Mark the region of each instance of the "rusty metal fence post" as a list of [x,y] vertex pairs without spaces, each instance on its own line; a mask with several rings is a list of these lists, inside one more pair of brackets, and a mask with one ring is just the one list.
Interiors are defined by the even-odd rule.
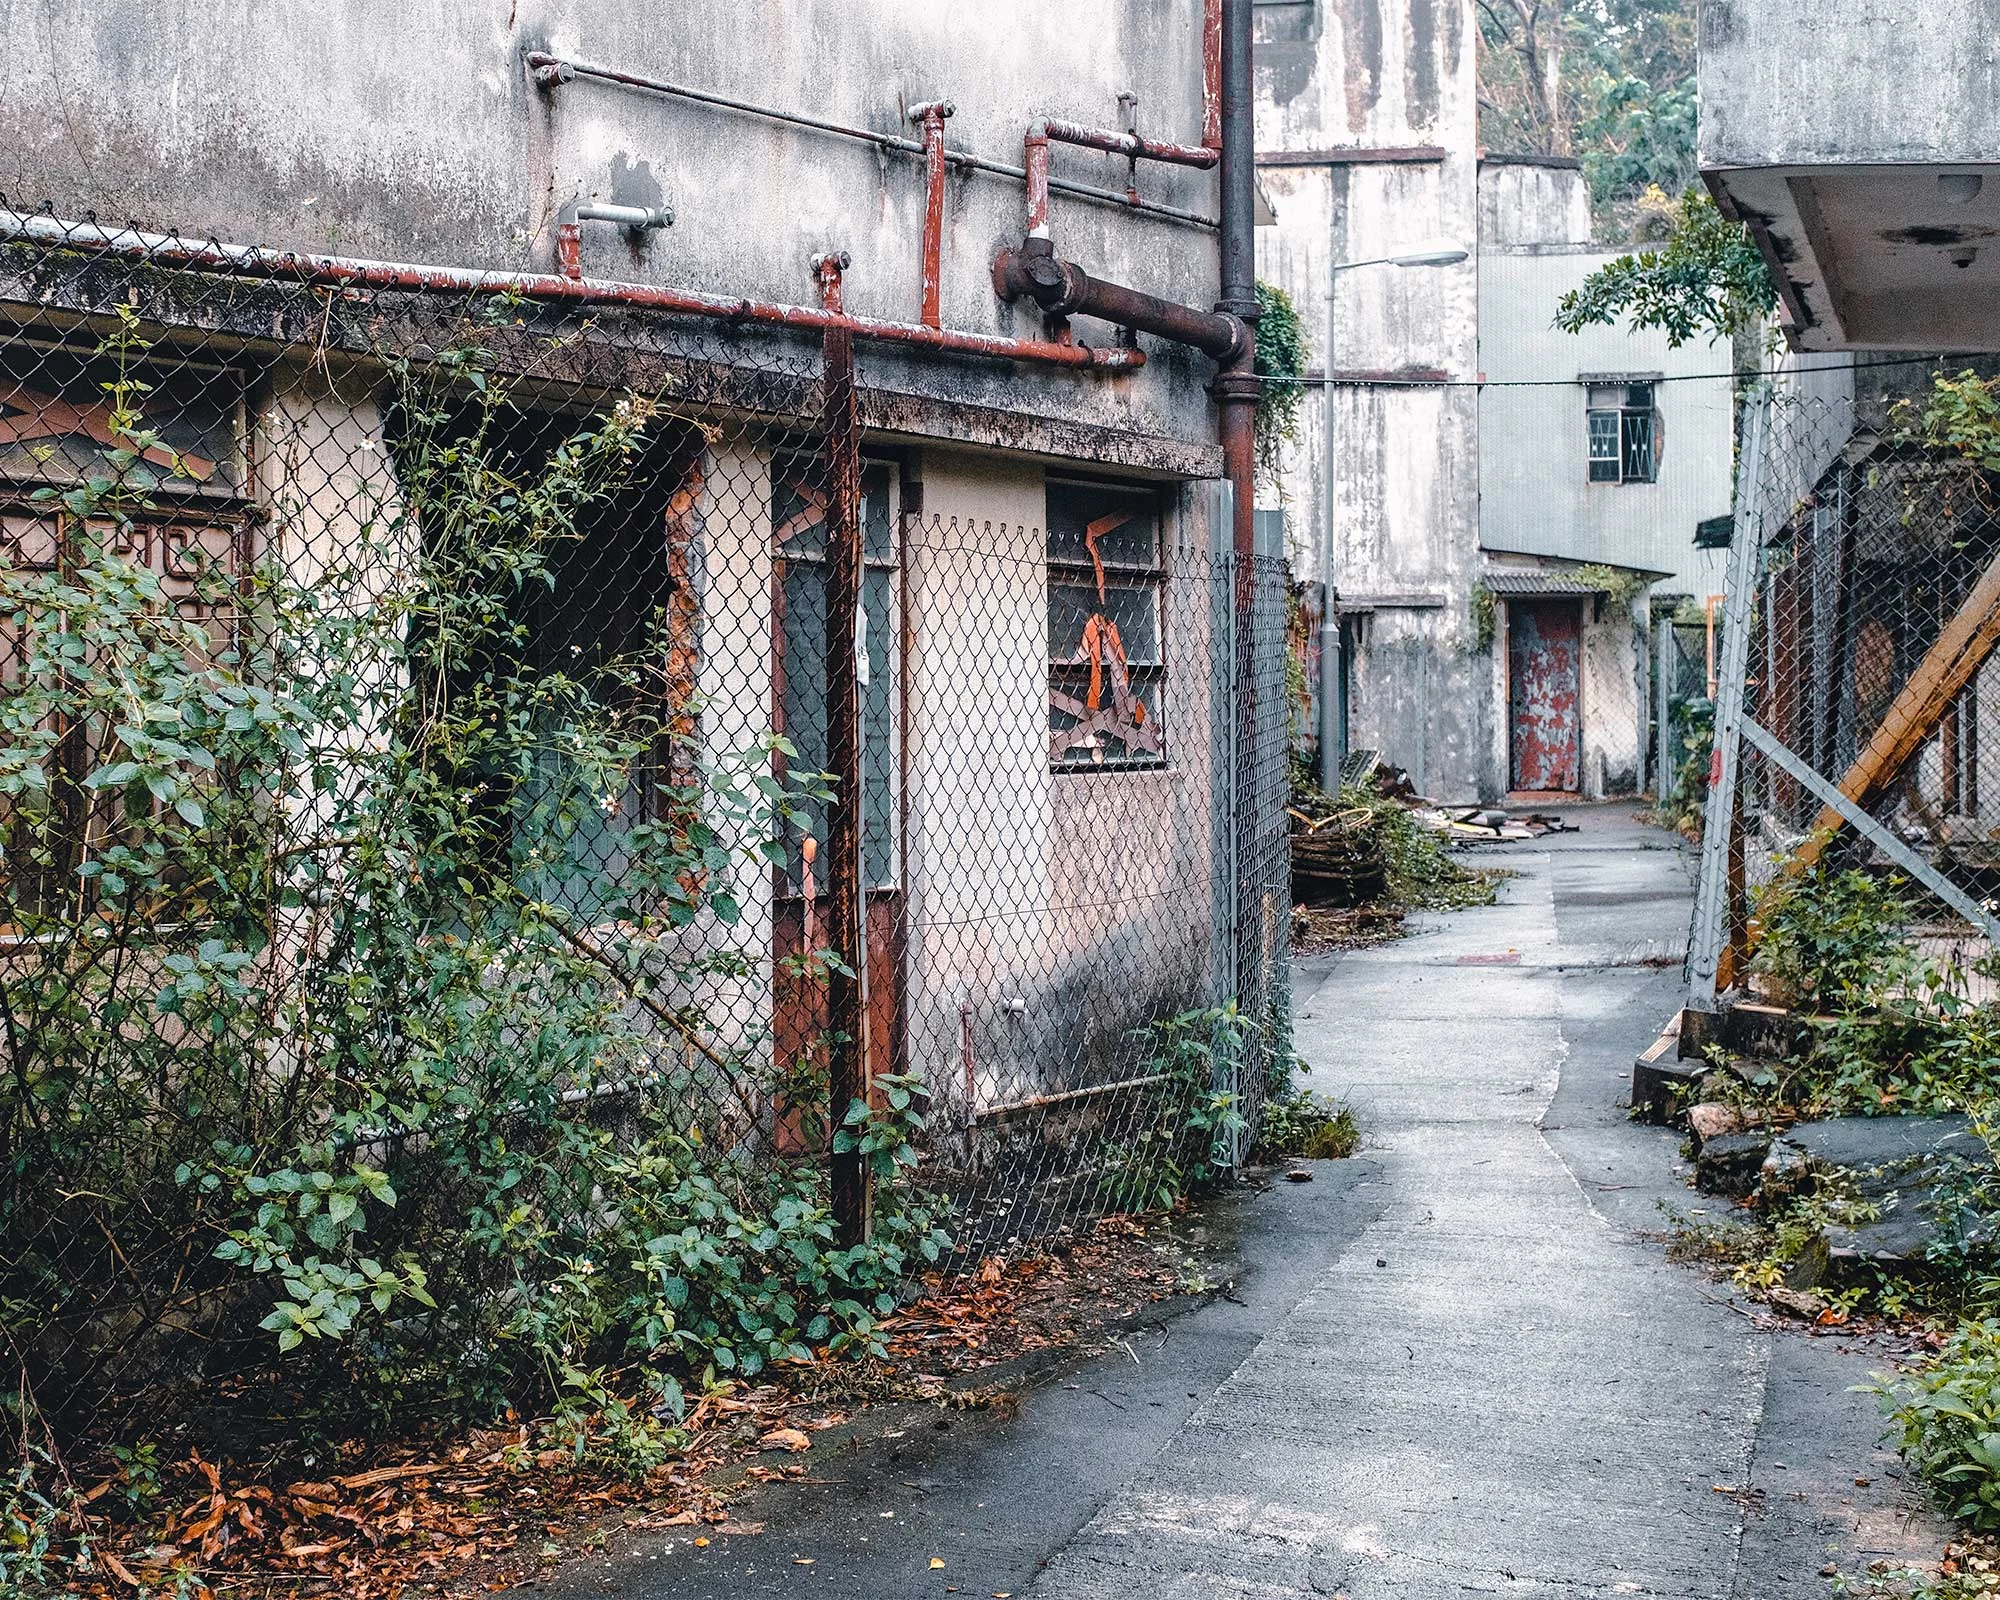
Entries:
[[[830,1158],[830,1203],[842,1245],[851,1245],[867,1238],[870,1211],[868,1167],[860,1151],[840,1148],[838,1135],[850,1107],[869,1098],[866,922],[862,865],[863,805],[863,747],[856,647],[864,559],[859,435],[852,335],[835,327],[824,336],[823,474],[827,494],[825,679],[828,766],[834,794],[828,812],[829,853],[827,942],[831,960],[827,978],[828,1102],[837,1140]],[[842,273],[849,259],[843,252],[815,259],[825,310],[842,311]]]

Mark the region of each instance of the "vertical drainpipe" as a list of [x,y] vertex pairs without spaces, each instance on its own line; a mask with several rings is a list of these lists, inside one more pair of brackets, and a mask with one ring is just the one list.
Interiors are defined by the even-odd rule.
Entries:
[[[1244,830],[1258,828],[1258,819],[1244,803],[1246,780],[1253,786],[1260,767],[1256,705],[1256,639],[1252,628],[1256,587],[1255,488],[1255,417],[1260,388],[1254,373],[1254,340],[1219,372],[1213,384],[1226,475],[1232,484],[1236,703],[1236,770],[1226,777],[1237,789],[1235,848],[1237,926],[1233,931],[1239,992],[1244,972],[1244,938],[1249,930],[1261,927],[1262,911],[1253,881],[1255,848],[1245,849]],[[1254,329],[1258,308],[1255,293],[1255,142],[1252,61],[1252,0],[1221,0],[1221,297],[1215,309],[1242,319]]]
[[926,171],[926,205],[922,245],[920,324],[931,327],[941,326],[941,266],[946,180],[946,159],[943,122],[955,112],[951,101],[928,101],[908,109],[907,116],[922,127]]

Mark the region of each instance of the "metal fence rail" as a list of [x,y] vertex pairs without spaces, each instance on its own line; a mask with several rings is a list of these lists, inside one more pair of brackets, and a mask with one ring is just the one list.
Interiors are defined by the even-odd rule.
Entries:
[[147,1420],[217,1436],[310,1385],[382,1407],[385,1363],[414,1409],[504,1381],[508,1349],[560,1350],[563,1363],[758,1363],[855,1333],[947,1235],[958,1260],[1165,1195],[1243,1158],[1268,1076],[1286,1053],[1285,564],[1235,558],[1214,489],[1051,474],[1038,518],[948,504],[913,451],[875,448],[858,429],[853,334],[837,316],[803,331],[437,284],[317,280],[178,241],[111,252],[42,218],[0,243],[0,1304],[17,1441],[68,1449]]
[[1996,931],[1987,902],[2000,880],[2000,671],[1991,654],[2000,633],[2000,504],[1991,475],[1960,453],[1925,442],[1916,405],[1858,404],[1838,374],[1803,374],[1750,396],[1744,414],[1732,553],[1722,624],[1712,772],[1688,977],[1698,1006],[1741,980],[1759,933],[1757,900],[1823,866],[1892,869],[1912,881],[1926,910],[1915,934],[1975,953]]

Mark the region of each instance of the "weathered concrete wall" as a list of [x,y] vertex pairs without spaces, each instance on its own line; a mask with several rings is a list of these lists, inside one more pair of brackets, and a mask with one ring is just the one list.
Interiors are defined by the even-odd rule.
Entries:
[[1420,788],[1444,798],[1491,794],[1505,782],[1490,760],[1491,699],[1484,666],[1470,654],[1469,598],[1477,556],[1476,267],[1333,269],[1438,238],[1475,250],[1477,234],[1475,28],[1470,0],[1325,0],[1280,19],[1273,11],[1258,49],[1258,150],[1303,164],[1266,164],[1260,176],[1277,217],[1259,236],[1260,272],[1294,296],[1328,386],[1311,391],[1296,444],[1262,500],[1286,508],[1292,557],[1300,575],[1331,581],[1356,617],[1350,742],[1409,770]]
[[[915,320],[924,180],[917,160],[711,108],[581,80],[544,94],[531,83],[522,55],[543,49],[883,131],[907,132],[901,106],[941,95],[956,101],[950,144],[1018,164],[1023,128],[1037,114],[1115,125],[1120,91],[1137,93],[1142,129],[1193,143],[1201,130],[1200,2],[1022,0],[1004,9],[950,6],[931,0],[767,0],[660,12],[594,0],[537,0],[471,9],[452,0],[413,0],[388,10],[347,0],[288,8],[225,0],[178,21],[134,0],[0,0],[0,32],[15,48],[0,106],[0,186],[14,201],[248,242],[402,259],[550,270],[557,208],[577,195],[677,206],[677,224],[634,247],[613,227],[586,225],[586,272],[792,301],[812,299],[808,257],[828,248],[852,253],[847,302],[860,313]],[[1203,359],[1162,345],[1145,373],[1105,380],[863,350],[866,382],[1206,445],[1213,438]],[[1053,223],[1064,253],[1115,279],[1204,306],[1218,291],[1213,233],[1057,195]],[[943,320],[949,325],[1008,334],[1038,332],[1038,316],[999,305],[986,278],[992,249],[1022,232],[1023,192],[1010,180],[956,172],[948,186]],[[1138,181],[1147,196],[1213,216],[1216,175],[1149,165]],[[1122,189],[1126,165],[1115,157],[1060,149],[1055,173]]]
[[1488,156],[1480,161],[1478,233],[1481,251],[1527,251],[1542,247],[1571,248],[1592,243],[1589,186],[1576,162],[1563,158]]
[[1213,744],[1211,725],[1207,495],[1168,494],[1162,531],[1167,550],[1187,552],[1167,595],[1166,767],[1131,771],[1051,771],[1048,724],[1048,613],[1044,473],[1035,466],[935,450],[924,457],[926,514],[906,542],[910,676],[907,906],[910,1052],[957,1117],[965,1097],[960,1006],[970,1007],[973,1098],[983,1108],[1066,1086],[1094,1052],[1155,1015],[1207,1003],[1210,973]]
[[[1597,250],[1561,251],[1545,247],[1528,254],[1485,250],[1480,265],[1480,364],[1488,381],[1480,393],[1480,537],[1483,548],[1640,568],[1667,574],[1658,591],[1704,597],[1721,591],[1725,552],[1698,550],[1692,542],[1697,522],[1727,513],[1732,503],[1733,417],[1729,345],[1693,341],[1674,351],[1660,332],[1593,327],[1573,336],[1551,325],[1560,299],[1615,255]],[[1650,483],[1590,483],[1585,375],[1659,375],[1654,392],[1660,427],[1656,479]]]
[[1828,6],[1823,0],[1704,0],[1700,8],[1700,163],[1703,168],[1864,163],[1980,163],[2000,160],[2000,0],[1933,0],[1921,6],[1873,1]]

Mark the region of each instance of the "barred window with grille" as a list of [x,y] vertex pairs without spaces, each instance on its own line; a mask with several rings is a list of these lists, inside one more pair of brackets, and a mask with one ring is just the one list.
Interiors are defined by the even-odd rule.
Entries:
[[1047,489],[1046,534],[1049,572],[1050,732],[1051,763],[1057,770],[1164,765],[1166,758],[1162,712],[1165,673],[1164,624],[1165,585],[1159,492],[1145,487],[1050,479]]
[[1650,483],[1656,479],[1658,417],[1652,382],[1591,386],[1587,389],[1588,477],[1592,483]]

